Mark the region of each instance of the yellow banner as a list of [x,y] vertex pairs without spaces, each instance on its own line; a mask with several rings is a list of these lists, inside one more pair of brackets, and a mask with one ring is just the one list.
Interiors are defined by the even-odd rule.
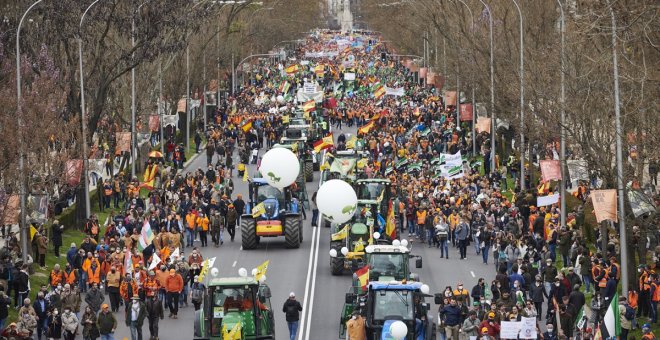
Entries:
[[255,277],[256,280],[258,281],[263,277],[265,276],[268,268],[269,262],[269,260],[266,260],[265,262],[260,265],[256,268],[257,270]]
[[265,213],[265,204],[262,202],[258,204],[252,209],[252,216],[256,218],[258,216]]
[[336,241],[345,239],[348,235],[348,225],[345,225],[343,229],[336,233],[333,233],[331,237],[332,241]]

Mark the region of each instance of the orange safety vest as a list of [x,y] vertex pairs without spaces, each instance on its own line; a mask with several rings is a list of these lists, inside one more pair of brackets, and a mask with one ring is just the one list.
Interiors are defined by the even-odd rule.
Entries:
[[659,285],[654,282],[650,284],[654,289],[654,293],[652,297],[652,301],[655,302],[659,302],[660,300],[660,285]]
[[630,290],[628,294],[628,303],[632,309],[637,309],[638,305],[638,293],[635,291],[634,290]]
[[603,277],[602,278],[599,282],[598,284],[599,288],[605,288],[607,283],[607,279],[609,274],[609,270],[607,269],[603,269],[604,273]]
[[61,283],[62,283],[63,279],[62,271],[57,272],[57,274],[53,269],[50,274],[50,285],[52,286],[56,286]]
[[95,283],[99,284],[100,282],[100,267],[96,265],[96,270],[93,270],[92,266],[91,266],[87,269],[88,283],[89,284]]
[[75,281],[76,283],[76,275],[75,270],[71,270],[71,272],[67,273],[65,270],[62,275],[63,275],[64,282],[71,285],[72,283],[73,285]]
[[616,275],[615,277],[618,282],[620,279],[621,274],[620,271],[620,265],[616,263],[612,263],[611,265],[615,267],[616,267]]

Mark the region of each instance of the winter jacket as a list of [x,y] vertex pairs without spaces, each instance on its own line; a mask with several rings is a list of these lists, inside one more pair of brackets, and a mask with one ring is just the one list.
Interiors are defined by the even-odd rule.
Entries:
[[297,300],[293,299],[287,299],[284,304],[283,307],[283,312],[285,313],[286,319],[287,322],[291,322],[298,321],[300,317],[300,312],[302,311],[302,307],[301,305]]
[[440,312],[440,314],[444,316],[445,324],[447,326],[455,326],[460,324],[461,314],[461,310],[459,306],[446,305]]
[[98,312],[105,298],[105,296],[101,290],[97,289],[90,289],[85,296],[85,301],[90,307],[94,312]]
[[169,275],[166,280],[165,287],[166,291],[169,292],[181,292],[183,289],[184,285],[183,280],[181,275],[177,274],[173,275]]
[[[139,308],[136,321],[137,323],[138,328],[141,328],[143,326],[144,320],[146,317],[146,307],[144,303],[142,302],[138,302]],[[126,310],[125,317],[126,317],[125,321],[126,325],[130,327],[132,320],[132,312],[133,304],[131,303]]]
[[77,319],[76,315],[72,312],[68,313],[63,313],[61,317],[62,321],[62,328],[66,331],[67,331],[71,333],[75,333],[77,328],[78,328],[79,322],[78,317]]
[[146,301],[145,306],[146,304],[146,309],[149,319],[153,319],[160,318],[161,320],[164,318],[164,314],[163,307],[161,301],[155,299],[151,299],[151,298]]
[[106,313],[102,312],[98,314],[97,321],[97,326],[99,330],[100,334],[105,335],[112,333],[117,326],[117,322],[115,316],[110,312]]

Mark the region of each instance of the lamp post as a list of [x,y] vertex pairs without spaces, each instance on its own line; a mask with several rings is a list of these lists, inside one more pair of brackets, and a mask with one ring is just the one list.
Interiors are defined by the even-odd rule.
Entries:
[[21,74],[20,51],[20,32],[23,21],[32,8],[44,0],[37,0],[25,11],[20,20],[17,28],[16,39],[16,62],[17,94],[17,124],[19,147],[19,171],[18,175],[19,181],[20,219],[19,224],[23,262],[26,263],[28,259],[28,255],[29,243],[28,244],[29,235],[26,218],[27,208],[26,200],[27,198],[27,192],[25,174],[25,153],[23,149],[22,127],[23,123],[22,114],[22,103]]
[[165,111],[163,100],[162,74],[162,60],[159,60],[159,93],[158,110],[160,126],[160,146],[161,154],[165,155],[165,147],[164,149],[165,144],[164,135],[163,118]]
[[557,0],[560,11],[560,58],[561,62],[560,85],[560,157],[561,167],[560,200],[560,225],[564,228],[566,225],[566,179],[565,168],[566,164],[565,153],[565,103],[565,21],[563,5],[562,5],[561,0]]
[[91,8],[101,0],[96,0],[91,3],[83,13],[79,25],[78,45],[79,55],[80,88],[81,102],[81,113],[82,135],[83,170],[84,190],[85,218],[89,218],[91,214],[91,210],[89,194],[88,167],[87,141],[86,137],[87,129],[87,125],[85,109],[84,75],[83,71],[82,34],[82,26],[86,15]]
[[489,19],[489,31],[490,53],[490,70],[491,112],[491,157],[490,161],[491,165],[491,173],[495,171],[495,144],[496,122],[495,108],[494,81],[494,63],[493,40],[493,22],[492,13],[489,6],[482,0],[478,0],[483,4],[486,9],[488,13]]
[[524,130],[524,59],[523,18],[521,10],[516,0],[512,0],[518,12],[519,17],[520,51],[519,62],[520,67],[519,71],[520,83],[520,154],[520,179],[521,191],[525,191],[525,166],[524,147],[525,143]]
[[620,112],[619,73],[618,75],[617,31],[616,19],[611,1],[607,0],[607,4],[609,8],[612,25],[612,53],[613,65],[615,117],[616,133],[616,154],[617,176],[617,193],[619,213],[619,226],[621,250],[620,248],[621,259],[622,294],[627,297],[628,291],[628,271],[627,248],[627,239],[625,223],[625,219],[624,186],[623,182],[624,178],[623,170],[622,143],[622,130]]

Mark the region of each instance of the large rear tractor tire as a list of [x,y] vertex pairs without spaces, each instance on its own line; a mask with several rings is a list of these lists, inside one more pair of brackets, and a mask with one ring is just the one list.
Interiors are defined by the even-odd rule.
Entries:
[[330,260],[331,270],[331,274],[336,276],[337,275],[342,275],[343,273],[344,266],[343,259],[335,257],[333,259],[332,256]]
[[245,250],[256,249],[258,242],[258,238],[256,234],[256,221],[251,218],[247,218],[241,218],[240,231],[241,229],[242,248]]
[[308,182],[312,182],[314,173],[313,162],[309,161],[305,161],[304,165],[304,169],[305,181]]
[[300,219],[296,217],[290,217],[285,219],[284,224],[284,233],[286,245],[287,248],[299,248],[300,244]]

